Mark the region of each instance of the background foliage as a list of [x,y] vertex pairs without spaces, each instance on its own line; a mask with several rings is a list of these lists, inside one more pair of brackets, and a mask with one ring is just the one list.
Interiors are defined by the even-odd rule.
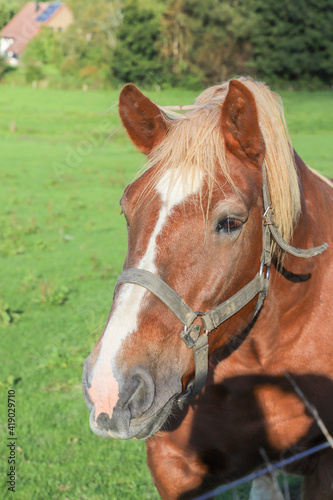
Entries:
[[291,2],[287,0],[274,1],[270,0],[255,0],[254,10],[257,21],[254,25],[251,37],[253,47],[251,64],[263,79],[282,81],[297,82],[310,86],[322,82],[328,84],[333,83],[333,5],[332,0],[295,0]]
[[163,66],[160,58],[159,45],[161,33],[159,22],[153,11],[143,8],[139,8],[136,3],[126,4],[123,10],[123,16],[121,25],[117,31],[118,41],[114,54],[112,64],[112,69],[114,77],[121,82],[134,81],[142,85],[148,85],[162,83],[163,79]]
[[[198,88],[226,80],[235,75],[246,74],[280,86],[317,88],[331,86],[333,82],[333,9],[332,0],[280,0],[206,0],[147,0],[68,0],[67,4],[72,8],[76,22],[62,34],[44,31],[28,45],[24,59],[26,80],[45,80],[47,85],[61,87],[111,87],[129,81],[151,88],[158,86],[184,86],[190,88]],[[6,24],[25,2],[21,0],[0,0],[0,27]],[[19,81],[19,75],[8,74],[0,69],[0,75],[10,81]]]

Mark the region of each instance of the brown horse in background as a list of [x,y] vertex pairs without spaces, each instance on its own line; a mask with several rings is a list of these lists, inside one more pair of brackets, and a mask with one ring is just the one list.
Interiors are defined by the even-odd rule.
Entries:
[[[248,473],[264,464],[264,454],[272,462],[321,442],[325,439],[314,418],[294,389],[291,380],[317,410],[329,433],[333,432],[332,254],[333,187],[330,182],[308,168],[291,147],[278,98],[265,85],[242,78],[205,90],[189,112],[171,115],[144,96],[132,85],[127,85],[121,93],[119,105],[121,119],[132,141],[148,158],[147,167],[139,178],[126,188],[120,204],[128,225],[128,252],[105,330],[84,365],[83,390],[90,412],[90,424],[94,433],[105,438],[147,438],[148,464],[161,497],[165,499],[190,498]],[[329,449],[295,463],[289,471],[304,476],[304,499],[333,500],[333,450]],[[317,247],[325,242],[330,245],[302,255],[300,250]]]

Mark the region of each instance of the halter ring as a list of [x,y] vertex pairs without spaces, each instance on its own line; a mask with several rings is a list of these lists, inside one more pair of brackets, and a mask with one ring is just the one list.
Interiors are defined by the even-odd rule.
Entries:
[[[205,313],[199,311],[195,311],[195,315],[196,314],[198,318],[205,316]],[[190,328],[186,325],[184,325],[184,332],[185,334],[188,330]],[[204,330],[204,335],[208,335],[209,334],[209,330],[207,329]]]

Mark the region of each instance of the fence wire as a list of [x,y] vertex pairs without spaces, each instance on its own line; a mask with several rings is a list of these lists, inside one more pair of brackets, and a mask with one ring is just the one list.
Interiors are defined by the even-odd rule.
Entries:
[[[307,399],[290,373],[284,371],[284,376],[288,379],[296,393],[300,398],[313,416],[323,434],[326,439],[326,442],[299,453],[275,463],[276,464],[269,464],[264,468],[252,473],[232,482],[217,488],[195,498],[194,500],[204,500],[211,499],[217,495],[228,491],[234,488],[258,478],[259,477],[268,473],[271,473],[277,469],[281,468],[305,457],[323,450],[330,447],[333,449],[333,438],[330,434],[326,426],[320,417],[317,410]],[[265,462],[267,463],[269,457],[266,457]]]
[[274,464],[271,464],[264,468],[252,473],[232,482],[217,488],[211,491],[197,497],[193,500],[206,500],[214,498],[217,495],[228,491],[234,488],[246,483],[254,480],[261,476],[274,471],[277,469],[282,468],[292,463],[305,457],[323,450],[332,446],[327,441],[321,444],[282,460]]

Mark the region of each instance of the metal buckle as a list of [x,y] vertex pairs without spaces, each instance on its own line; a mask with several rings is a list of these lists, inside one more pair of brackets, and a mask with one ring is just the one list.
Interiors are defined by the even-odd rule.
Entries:
[[269,211],[270,210],[272,209],[274,213],[274,206],[273,208],[272,204],[269,204],[266,208],[262,217],[262,220],[266,220],[267,215]]
[[262,217],[262,221],[264,226],[273,225],[275,226],[275,224],[274,220],[267,220],[267,217],[270,210],[272,210],[272,217],[274,217],[274,207],[270,203],[266,208]]
[[267,280],[269,280],[270,274],[270,266],[264,263],[264,262],[262,259],[260,266],[259,272],[259,276],[261,276],[263,273],[264,267],[266,267],[265,278]]

